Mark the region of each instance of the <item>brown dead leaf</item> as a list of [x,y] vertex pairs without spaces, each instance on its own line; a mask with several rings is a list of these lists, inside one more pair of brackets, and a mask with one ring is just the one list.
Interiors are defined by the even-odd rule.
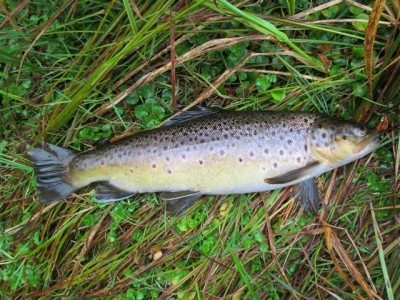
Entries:
[[331,60],[329,60],[327,56],[321,53],[318,53],[318,56],[322,62],[324,67],[325,71],[328,72],[332,63]]

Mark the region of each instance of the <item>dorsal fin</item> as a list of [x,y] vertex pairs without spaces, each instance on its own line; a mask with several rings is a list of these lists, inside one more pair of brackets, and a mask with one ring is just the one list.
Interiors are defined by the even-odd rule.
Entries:
[[222,110],[220,110],[215,108],[211,108],[203,106],[194,106],[194,107],[186,111],[185,111],[178,115],[173,117],[164,123],[164,126],[169,126],[186,122],[190,120],[196,119],[207,115],[211,115],[217,113]]

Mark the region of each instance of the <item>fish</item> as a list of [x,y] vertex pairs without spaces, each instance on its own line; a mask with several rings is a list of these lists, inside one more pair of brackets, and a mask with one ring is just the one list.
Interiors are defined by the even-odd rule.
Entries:
[[95,183],[95,201],[108,202],[126,199],[140,193],[160,192],[160,198],[166,206],[168,212],[175,216],[183,213],[204,195],[242,194],[268,191],[294,185],[301,206],[307,211],[317,214],[321,201],[315,181],[315,177],[361,158],[377,148],[380,140],[378,132],[362,124],[337,119],[315,113],[287,111],[233,111],[201,107],[185,112],[167,122],[164,126],[139,132],[131,136],[112,142],[101,142],[97,148],[79,153],[53,144],[44,143],[27,151],[36,175],[38,193],[41,203],[47,204],[59,201],[84,187]]

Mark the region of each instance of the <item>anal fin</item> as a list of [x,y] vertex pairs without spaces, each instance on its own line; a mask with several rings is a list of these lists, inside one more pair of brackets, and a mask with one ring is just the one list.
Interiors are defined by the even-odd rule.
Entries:
[[169,213],[174,216],[178,216],[182,214],[189,208],[199,199],[203,196],[198,192],[190,191],[181,191],[179,192],[164,192],[160,194],[160,199],[164,201],[168,212]]
[[310,178],[297,184],[296,187],[296,191],[298,195],[298,201],[305,211],[310,212],[317,216],[318,212],[318,211],[321,201],[316,184],[314,178]]
[[119,189],[108,182],[106,181],[102,181],[104,182],[98,182],[98,184],[96,188],[96,193],[95,197],[98,202],[111,202],[126,199],[134,195],[135,193],[130,192]]

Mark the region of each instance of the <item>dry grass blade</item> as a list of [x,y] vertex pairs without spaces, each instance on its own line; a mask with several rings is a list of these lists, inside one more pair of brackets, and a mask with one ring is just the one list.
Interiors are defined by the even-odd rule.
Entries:
[[[264,40],[271,39],[270,37],[262,35],[253,35],[244,37],[230,38],[217,39],[209,41],[193,49],[179,57],[176,58],[175,63],[177,65],[183,64],[183,63],[193,59],[206,53],[222,49],[224,49],[244,41],[255,40]],[[98,115],[101,115],[112,108],[140,86],[145,84],[149,82],[159,75],[171,70],[172,65],[170,61],[163,66],[157,69],[150,72],[143,76],[132,85],[116,96],[110,103],[106,103],[99,107],[94,113]]]
[[6,15],[6,19],[0,24],[0,30],[3,29],[9,22],[13,27],[13,28],[19,32],[20,32],[20,30],[13,19],[15,15],[28,5],[30,1],[29,0],[25,0],[21,2],[13,9],[14,10],[10,13],[8,10],[5,5],[5,2],[1,1],[0,4],[0,8],[2,12]]
[[327,226],[325,228],[325,234],[326,244],[332,259],[338,272],[340,273],[342,277],[346,282],[360,298],[363,298],[353,283],[353,281],[347,277],[347,276],[340,265],[340,263],[336,256],[336,254],[340,257],[341,261],[346,267],[352,276],[363,289],[364,292],[368,294],[369,299],[383,299],[376,294],[376,293],[368,284],[361,273],[357,268],[331,227]]
[[175,36],[174,21],[172,15],[172,11],[170,11],[169,22],[170,20],[170,50],[171,70],[171,83],[172,103],[172,107],[175,111],[177,109],[176,90],[176,76],[175,61],[176,57],[175,46]]
[[338,4],[344,1],[342,0],[334,0],[317,6],[307,10],[301,12],[294,15],[289,18],[294,19],[300,19],[309,15],[316,12],[326,9],[330,7]]
[[386,2],[385,0],[378,0],[374,2],[374,6],[370,15],[368,25],[366,30],[364,43],[365,51],[364,58],[366,73],[368,77],[369,93],[369,97],[372,98],[373,90],[373,72],[374,68],[373,55],[374,44],[378,27],[378,24]]

